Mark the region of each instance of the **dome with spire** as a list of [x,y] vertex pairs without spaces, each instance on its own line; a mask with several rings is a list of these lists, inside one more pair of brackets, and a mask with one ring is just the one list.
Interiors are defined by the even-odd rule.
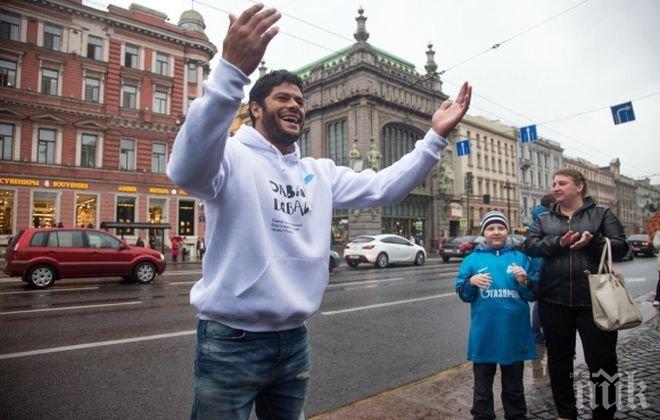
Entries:
[[203,18],[201,14],[194,10],[188,10],[183,12],[178,23],[178,26],[185,30],[204,33],[205,28],[206,26]]

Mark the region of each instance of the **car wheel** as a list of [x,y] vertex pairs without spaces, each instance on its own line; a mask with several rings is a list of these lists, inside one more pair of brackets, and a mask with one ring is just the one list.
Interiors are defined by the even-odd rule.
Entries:
[[425,261],[425,257],[423,252],[419,251],[416,256],[414,261],[414,265],[419,266],[423,265]]
[[442,256],[442,260],[446,263],[450,261],[450,257],[446,256]]
[[378,268],[382,269],[387,267],[389,263],[388,255],[386,253],[382,252],[377,257],[375,262],[375,266]]
[[135,267],[133,271],[133,277],[136,281],[140,283],[145,284],[149,283],[155,279],[156,275],[156,268],[152,263],[148,262],[139,262]]
[[56,274],[54,268],[50,266],[45,264],[40,264],[42,265],[37,265],[31,268],[27,276],[27,280],[29,284],[33,287],[37,289],[44,289],[50,287],[55,282]]
[[354,268],[358,267],[359,263],[358,261],[347,261],[347,263],[350,267]]

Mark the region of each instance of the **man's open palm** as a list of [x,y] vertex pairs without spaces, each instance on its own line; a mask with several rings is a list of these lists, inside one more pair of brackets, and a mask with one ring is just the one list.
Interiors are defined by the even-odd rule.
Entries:
[[457,98],[453,102],[448,100],[443,102],[438,110],[434,114],[432,118],[432,127],[436,133],[446,138],[451,131],[461,120],[469,108],[472,91],[472,87],[466,82],[462,85]]
[[281,18],[281,14],[274,9],[262,10],[264,5],[258,4],[247,9],[238,17],[229,14],[230,25],[225,39],[223,43],[223,59],[240,69],[247,77],[254,71],[264,55],[267,45],[278,32],[278,28],[271,26]]

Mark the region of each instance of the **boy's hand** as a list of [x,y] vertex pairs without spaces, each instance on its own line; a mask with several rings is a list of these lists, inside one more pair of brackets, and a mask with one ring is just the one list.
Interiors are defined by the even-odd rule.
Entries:
[[491,278],[490,274],[484,273],[480,273],[470,277],[469,281],[473,286],[481,288],[488,288],[491,284]]
[[514,274],[516,281],[520,284],[524,284],[527,280],[528,277],[526,272],[522,267],[515,265],[514,265],[512,269],[512,274]]

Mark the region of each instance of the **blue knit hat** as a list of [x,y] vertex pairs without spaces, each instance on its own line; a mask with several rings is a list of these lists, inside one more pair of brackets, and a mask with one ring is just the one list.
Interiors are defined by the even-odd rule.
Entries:
[[485,214],[482,219],[480,226],[480,232],[483,236],[484,231],[488,225],[495,223],[503,224],[509,232],[510,230],[509,221],[503,213],[499,211],[490,211]]

